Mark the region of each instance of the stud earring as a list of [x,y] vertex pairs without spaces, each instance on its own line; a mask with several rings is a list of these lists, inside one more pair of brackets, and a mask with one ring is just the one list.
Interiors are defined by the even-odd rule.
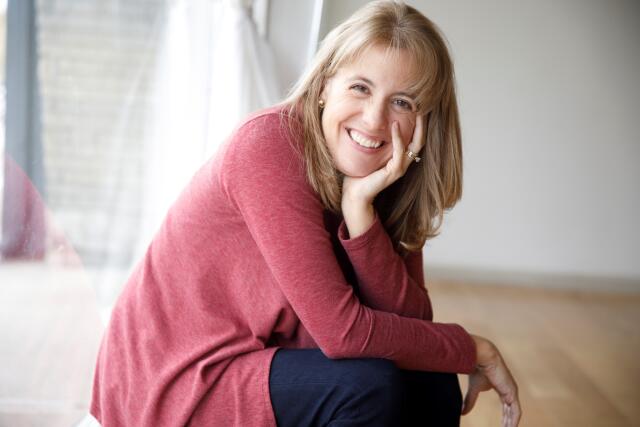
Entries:
[[319,99],[318,104],[320,109],[323,109],[325,106],[325,101],[323,99]]

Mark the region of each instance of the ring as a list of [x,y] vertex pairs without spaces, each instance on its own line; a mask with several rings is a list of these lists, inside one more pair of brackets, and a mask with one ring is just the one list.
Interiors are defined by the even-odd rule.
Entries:
[[417,163],[421,161],[421,157],[415,156],[417,155],[410,150],[407,150],[406,155],[412,160]]

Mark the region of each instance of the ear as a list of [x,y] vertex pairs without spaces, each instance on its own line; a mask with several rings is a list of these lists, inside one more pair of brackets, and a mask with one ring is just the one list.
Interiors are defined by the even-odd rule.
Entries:
[[327,94],[330,90],[330,89],[333,79],[332,77],[327,77],[324,81],[322,85],[322,88],[320,92],[319,98],[326,101],[327,95]]

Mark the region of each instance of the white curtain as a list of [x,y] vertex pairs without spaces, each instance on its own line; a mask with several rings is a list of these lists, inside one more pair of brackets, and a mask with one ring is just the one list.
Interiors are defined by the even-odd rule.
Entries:
[[[112,202],[103,222],[90,226],[103,229],[109,237],[103,239],[108,255],[103,262],[91,271],[99,302],[101,318],[106,324],[112,306],[136,262],[142,257],[172,203],[199,167],[212,155],[241,119],[250,113],[278,102],[280,94],[273,56],[267,43],[258,33],[251,17],[251,2],[239,0],[166,0],[166,9],[157,16],[163,17],[154,23],[150,34],[156,34],[151,57],[140,60],[141,66],[130,72],[134,77],[130,83],[129,99],[143,94],[149,100],[144,110],[141,136],[142,146],[135,149],[143,159],[139,162],[142,182],[138,191],[122,188],[135,180],[131,178],[132,168],[128,166],[129,178],[119,171],[120,166],[116,161],[108,164],[114,178],[113,184],[102,190]],[[121,158],[133,149],[126,138],[116,137],[110,143],[111,158]],[[116,128],[128,129],[134,125],[133,109],[125,106],[116,122]],[[122,254],[122,242],[132,242],[129,254]],[[135,220],[122,211],[139,212]],[[122,256],[131,257],[123,266]]]
[[[37,44],[37,61],[28,71],[36,75],[41,92],[43,157],[45,166],[47,194],[42,198],[47,230],[45,259],[34,263],[0,261],[0,278],[9,318],[30,320],[20,324],[19,335],[9,333],[7,350],[1,353],[5,365],[37,366],[40,360],[56,360],[48,371],[18,370],[9,374],[0,397],[26,413],[25,418],[38,425],[71,425],[85,414],[93,367],[102,329],[133,264],[139,260],[170,205],[200,165],[213,154],[238,121],[253,111],[278,102],[280,94],[269,47],[256,31],[247,2],[223,0],[32,0],[33,30]],[[16,75],[16,60],[6,64]],[[14,104],[7,106],[7,112],[22,106]],[[22,5],[25,0],[15,0],[14,5]],[[4,112],[0,101],[0,123]],[[4,141],[0,131],[0,153]],[[12,332],[11,324],[1,332]],[[34,342],[40,343],[36,352],[32,347]]]
[[165,32],[156,67],[153,103],[145,137],[145,182],[143,194],[143,220],[136,256],[142,255],[170,205],[200,165],[212,155],[241,119],[251,112],[276,103],[280,95],[272,54],[265,40],[258,35],[246,1],[179,0],[171,3]]

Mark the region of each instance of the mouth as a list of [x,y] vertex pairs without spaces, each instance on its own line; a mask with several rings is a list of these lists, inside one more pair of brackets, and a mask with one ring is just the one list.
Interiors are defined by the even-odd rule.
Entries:
[[371,150],[377,150],[384,146],[386,142],[383,140],[379,140],[373,139],[368,136],[361,133],[354,129],[346,128],[347,132],[351,140],[361,147]]

